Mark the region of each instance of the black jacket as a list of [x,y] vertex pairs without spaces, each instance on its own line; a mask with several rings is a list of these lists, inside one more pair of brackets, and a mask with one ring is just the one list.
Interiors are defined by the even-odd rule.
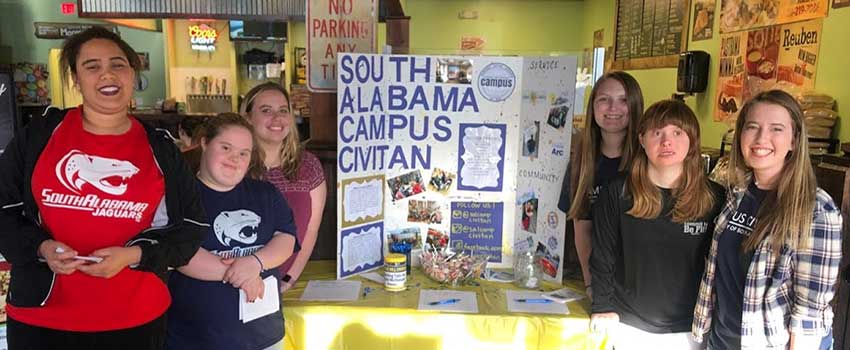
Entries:
[[[67,111],[51,108],[41,117],[36,117],[12,139],[0,157],[0,253],[12,264],[10,285],[7,300],[9,304],[20,307],[43,306],[50,294],[55,276],[46,263],[38,259],[38,248],[42,242],[53,237],[42,228],[40,214],[31,190],[31,180],[36,163],[57,126],[61,123]],[[140,263],[132,268],[152,272],[164,279],[168,268],[187,264],[199,248],[208,226],[206,216],[202,207],[196,182],[173,142],[162,133],[146,127],[149,142],[157,164],[165,179],[165,208],[158,207],[151,228],[144,230],[127,242],[125,246],[139,246],[142,251]]]

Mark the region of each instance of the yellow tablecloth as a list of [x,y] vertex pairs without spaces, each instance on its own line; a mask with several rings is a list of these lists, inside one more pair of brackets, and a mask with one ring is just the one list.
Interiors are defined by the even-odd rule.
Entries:
[[[467,286],[456,289],[477,292],[479,314],[449,313],[417,310],[420,289],[441,289],[440,285],[428,278],[417,268],[408,276],[407,291],[394,293],[385,291],[382,285],[357,277],[362,281],[361,298],[352,302],[312,302],[299,300],[309,280],[335,280],[335,261],[311,261],[295,286],[283,295],[286,335],[284,341],[285,349],[313,350],[394,349],[400,350],[457,349],[518,350],[529,349],[600,349],[605,340],[590,333],[588,327],[588,299],[568,303],[570,313],[564,316],[536,314],[508,313],[504,289],[515,289],[512,284],[479,281],[481,286]],[[562,287],[554,284],[545,284],[543,289],[549,291]],[[570,283],[566,286],[578,290],[580,282]],[[367,286],[373,290],[364,297],[363,293]]]

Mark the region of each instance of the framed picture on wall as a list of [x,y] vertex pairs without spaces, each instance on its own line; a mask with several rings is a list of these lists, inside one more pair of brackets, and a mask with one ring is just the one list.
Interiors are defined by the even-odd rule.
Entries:
[[295,73],[293,76],[293,84],[299,84],[301,85],[306,84],[307,77],[306,72],[307,62],[306,49],[301,47],[297,47],[294,49],[295,59],[294,63],[295,67]]
[[140,68],[141,71],[148,71],[150,70],[150,66],[149,53],[147,52],[137,52],[138,55],[140,60],[141,65]]
[[850,0],[834,0],[833,3],[833,8],[838,8],[850,6]]

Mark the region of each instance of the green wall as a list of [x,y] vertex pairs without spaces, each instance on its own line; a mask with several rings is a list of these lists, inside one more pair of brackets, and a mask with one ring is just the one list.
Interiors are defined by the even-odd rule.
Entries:
[[[407,0],[404,10],[406,15],[411,16],[410,31],[411,54],[451,54],[460,53],[460,41],[462,36],[480,36],[486,40],[484,54],[517,55],[540,55],[574,53],[581,50],[583,46],[577,39],[582,30],[584,4],[578,1],[516,0]],[[478,19],[459,20],[458,14],[462,11],[478,11]]]
[[[0,0],[0,46],[4,46],[4,53],[0,55],[0,60],[8,59],[12,61],[2,63],[29,62],[47,64],[49,49],[54,48],[60,48],[63,40],[35,39],[33,22],[71,22],[78,23],[100,21],[78,18],[76,14],[64,16],[61,12],[61,4],[64,0]],[[150,63],[150,70],[140,73],[148,78],[150,86],[144,91],[136,92],[135,96],[143,98],[143,105],[153,105],[157,99],[165,98],[164,51],[162,33],[135,29],[119,26],[119,30],[123,39],[127,41],[136,51],[149,53]]]
[[[828,17],[824,19],[823,38],[820,48],[818,68],[815,89],[820,92],[831,94],[838,102],[838,112],[845,117],[839,121],[835,135],[843,141],[850,141],[850,120],[850,103],[850,66],[847,62],[850,31],[850,8],[831,9]],[[717,5],[714,29],[715,34],[713,39],[688,43],[688,49],[707,51],[712,57],[709,84],[705,93],[686,98],[687,103],[694,109],[700,119],[702,134],[702,145],[710,147],[719,147],[722,136],[728,128],[725,124],[713,121],[715,91],[719,66],[717,59],[720,50],[719,27],[719,8],[721,1],[717,0]],[[615,0],[586,0],[584,11],[585,26],[582,43],[588,47],[590,42],[585,40],[595,29],[605,28],[605,46],[613,45],[613,34],[615,10]],[[663,69],[635,70],[629,71],[641,84],[647,104],[669,97],[675,92],[676,68]]]

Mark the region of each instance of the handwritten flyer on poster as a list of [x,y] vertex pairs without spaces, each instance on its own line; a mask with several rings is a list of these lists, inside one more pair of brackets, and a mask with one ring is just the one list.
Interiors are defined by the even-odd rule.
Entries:
[[489,255],[491,262],[501,262],[502,250],[502,227],[504,207],[504,203],[482,202],[453,202],[451,208],[451,236],[453,248],[457,251],[473,251],[477,253]]
[[719,60],[720,66],[718,79],[714,120],[723,122],[736,119],[743,102],[743,86],[745,78],[744,51],[746,50],[746,42],[747,32],[721,35],[721,48]]
[[374,269],[383,265],[383,224],[377,223],[342,231],[339,247],[341,253],[338,260],[338,267],[337,271],[338,277],[342,278],[346,277]]

